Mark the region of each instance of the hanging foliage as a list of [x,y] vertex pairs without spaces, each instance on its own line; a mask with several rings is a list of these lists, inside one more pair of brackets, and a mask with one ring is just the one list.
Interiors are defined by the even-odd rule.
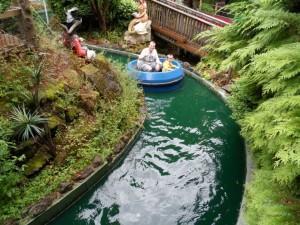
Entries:
[[[265,225],[296,224],[300,221],[299,214],[300,202],[297,198],[300,194],[300,95],[300,14],[290,12],[295,11],[288,0],[278,0],[274,1],[264,0],[247,1],[231,4],[229,8],[234,16],[234,23],[223,28],[216,28],[199,35],[198,38],[204,38],[208,41],[205,47],[209,54],[202,62],[205,66],[221,72],[233,69],[238,76],[234,83],[229,103],[233,110],[233,114],[240,124],[242,133],[254,153],[254,157],[257,164],[257,171],[253,181],[248,188],[247,213],[249,225],[260,224]],[[290,198],[294,200],[287,200],[290,204],[285,204],[284,198]],[[271,204],[266,203],[265,199],[272,200]],[[271,219],[271,214],[273,218],[276,211],[276,218]]]

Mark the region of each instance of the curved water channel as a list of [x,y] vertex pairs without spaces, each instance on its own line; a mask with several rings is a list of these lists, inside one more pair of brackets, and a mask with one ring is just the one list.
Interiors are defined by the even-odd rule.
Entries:
[[[146,94],[146,100],[149,116],[144,125],[144,130],[131,150],[119,167],[114,170],[108,177],[87,193],[75,204],[53,222],[52,225],[120,225],[185,225],[189,224],[208,225],[232,225],[236,224],[242,198],[245,175],[245,154],[243,141],[239,134],[239,128],[230,117],[231,113],[220,98],[200,83],[192,78],[186,76],[180,89],[171,92]],[[113,60],[119,60],[124,64],[128,59],[122,56],[113,56]]]

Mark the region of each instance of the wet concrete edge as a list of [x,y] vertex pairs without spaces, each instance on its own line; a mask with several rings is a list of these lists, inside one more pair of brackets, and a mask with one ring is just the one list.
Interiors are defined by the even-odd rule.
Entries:
[[[246,190],[245,188],[250,181],[253,173],[254,167],[251,152],[248,145],[245,143],[246,165],[246,175],[244,187],[244,192],[242,202],[240,208],[239,216],[236,225],[247,225],[244,214],[245,212],[246,201],[245,194]],[[192,70],[184,69],[185,73],[192,77],[203,84],[212,91],[223,100],[225,104],[227,104],[227,100],[229,96],[229,95],[226,91],[210,82],[201,77],[197,72]],[[127,52],[122,50],[104,47],[102,47],[95,45],[86,45],[88,48],[100,51],[106,51],[112,53],[114,53],[126,56],[130,56],[136,58],[138,57],[138,54]],[[35,224],[26,224],[29,225],[37,225]]]
[[[254,168],[251,152],[248,145],[244,143],[245,148],[246,160],[246,175],[244,187],[244,191],[242,201],[241,203],[239,215],[236,225],[247,225],[245,218],[246,200],[245,194],[247,185],[251,180]],[[203,84],[212,91],[223,100],[226,105],[229,95],[226,91],[210,82],[201,77],[197,72],[192,70],[184,69],[185,73],[192,77]],[[136,54],[117,49],[108,48],[104,47],[100,47],[95,45],[86,45],[90,48],[96,50],[105,51],[118,54],[127,56],[138,57],[138,54]]]
[[[44,212],[30,221],[25,225],[39,225],[48,223],[53,220],[57,217],[64,211],[76,202],[80,197],[108,175],[122,160],[129,151],[135,142],[142,130],[142,123],[137,131],[121,153],[114,159],[112,163],[107,163],[98,169],[89,177],[76,186],[74,189],[58,200],[49,208]],[[184,68],[185,73],[202,83],[216,94],[227,104],[227,99],[229,94],[221,88],[206,80],[201,77],[197,72],[185,69]],[[249,147],[245,143],[246,161],[246,177],[244,187],[250,182],[254,168],[253,164],[252,157]],[[130,56],[134,58],[138,57],[138,54],[136,54],[117,49],[102,47],[95,45],[85,45],[91,49],[110,52],[126,56]],[[245,194],[245,188],[244,192],[239,215],[236,225],[247,225],[244,214],[246,201]],[[143,117],[143,122],[145,119]]]

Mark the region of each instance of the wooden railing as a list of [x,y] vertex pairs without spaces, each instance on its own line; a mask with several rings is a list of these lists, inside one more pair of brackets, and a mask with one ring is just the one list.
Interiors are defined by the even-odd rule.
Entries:
[[172,1],[166,0],[147,0],[148,9],[148,13],[150,18],[152,22],[152,28],[158,36],[161,36],[180,47],[186,49],[186,50],[195,54],[202,55],[205,53],[198,49],[203,45],[203,41],[199,40],[194,40],[194,36],[213,27],[222,27],[230,23],[219,19],[213,16],[197,11],[185,6],[176,3]]
[[[12,17],[16,17],[21,15],[21,9],[20,9],[18,1],[14,0],[12,0],[10,8],[6,10],[6,11],[1,14],[0,15],[0,20],[7,19]],[[39,9],[43,7],[43,5],[41,1],[39,0],[29,0],[29,1],[31,5],[34,9]]]
[[5,55],[10,51],[13,49],[24,46],[24,42],[17,37],[6,33],[0,30],[0,55]]

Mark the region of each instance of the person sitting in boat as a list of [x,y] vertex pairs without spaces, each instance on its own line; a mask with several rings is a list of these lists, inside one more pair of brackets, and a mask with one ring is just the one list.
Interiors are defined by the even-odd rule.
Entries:
[[174,60],[174,56],[171,54],[169,54],[168,53],[167,58],[162,65],[162,71],[165,72],[170,71],[176,68],[176,66],[171,62]]
[[141,53],[138,58],[137,63],[137,69],[143,71],[151,72],[152,71],[160,71],[161,67],[161,63],[158,56],[157,52],[155,48],[156,45],[154,41],[151,41],[148,47],[143,49]]

